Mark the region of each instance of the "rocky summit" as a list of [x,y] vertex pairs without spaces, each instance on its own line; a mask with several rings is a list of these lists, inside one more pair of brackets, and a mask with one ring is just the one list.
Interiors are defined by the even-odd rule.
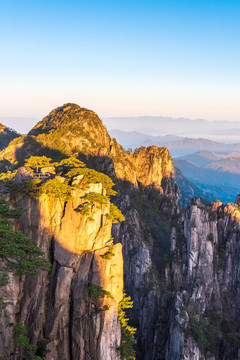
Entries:
[[[1,261],[0,304],[1,308],[0,359],[95,360],[118,360],[122,359],[157,360],[236,360],[240,357],[240,221],[239,195],[235,203],[224,204],[219,201],[212,203],[202,197],[194,197],[196,190],[173,166],[171,157],[166,147],[143,147],[127,153],[108,133],[96,113],[74,104],[66,104],[54,110],[34,127],[27,135],[21,136],[4,145],[0,153],[1,168],[0,181],[0,220]],[[50,267],[41,270],[39,258],[46,260]],[[15,220],[12,230],[10,223]]]

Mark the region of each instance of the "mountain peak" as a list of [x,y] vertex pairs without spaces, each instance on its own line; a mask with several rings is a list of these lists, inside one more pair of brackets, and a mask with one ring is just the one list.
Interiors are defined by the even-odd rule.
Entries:
[[79,105],[72,103],[67,103],[53,110],[33,127],[29,133],[29,135],[34,135],[36,136],[40,134],[48,133],[52,130],[55,130],[59,128],[64,126],[68,128],[72,128],[73,130],[73,125],[77,126],[81,126],[83,123],[87,122],[91,123],[92,122],[96,123],[101,124],[101,121],[95,112],[79,106]]
[[[123,180],[132,184],[137,187],[139,181],[143,187],[154,186],[164,192],[162,182],[168,183],[172,173],[172,159],[166,147],[161,147],[151,146],[147,148],[142,147],[132,154],[124,152],[124,149],[117,143],[115,139],[111,139],[106,129],[98,116],[95,112],[71,103],[68,103],[53,110],[34,127],[25,138],[22,137],[16,152],[16,144],[12,144],[12,150],[7,149],[2,156],[16,160],[18,166],[21,165],[26,157],[26,152],[30,156],[43,155],[55,159],[56,157],[75,156],[80,158],[94,166],[100,171],[104,171],[111,176]],[[169,186],[168,192],[172,191]]]

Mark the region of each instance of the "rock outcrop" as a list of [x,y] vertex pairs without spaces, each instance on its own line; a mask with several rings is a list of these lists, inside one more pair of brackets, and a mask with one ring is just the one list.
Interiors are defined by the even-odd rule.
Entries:
[[[109,204],[93,207],[91,216],[87,217],[80,214],[78,210],[81,206],[87,193],[103,193],[102,183],[90,184],[88,190],[72,190],[73,199],[66,202],[60,199],[54,199],[44,194],[38,199],[17,195],[15,199],[17,205],[27,209],[18,226],[24,233],[32,238],[39,247],[43,248],[48,258],[52,263],[51,275],[45,272],[32,276],[25,276],[19,279],[12,277],[2,293],[5,300],[10,301],[2,316],[0,342],[1,356],[5,357],[14,352],[16,346],[13,342],[12,329],[9,325],[18,321],[22,321],[28,329],[28,335],[32,344],[39,345],[44,340],[47,344],[48,353],[45,358],[50,360],[85,359],[105,360],[120,359],[120,353],[117,349],[120,345],[121,335],[118,317],[118,304],[123,295],[123,274],[122,245],[111,245],[111,222],[106,216],[109,212]],[[107,296],[92,296],[88,289],[91,287],[97,291],[102,288]],[[112,257],[107,259],[103,256],[111,249]]]

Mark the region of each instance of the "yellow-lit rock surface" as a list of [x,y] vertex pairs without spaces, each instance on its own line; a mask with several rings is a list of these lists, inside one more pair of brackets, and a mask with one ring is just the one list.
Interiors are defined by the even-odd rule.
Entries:
[[136,170],[136,174],[137,178],[144,186],[148,186],[153,185],[161,189],[162,178],[168,178],[171,176],[173,167],[171,157],[168,151],[165,147],[159,148],[155,146],[152,146],[148,148],[141,148],[137,153],[132,156],[131,160],[134,165],[135,163]]
[[[48,353],[45,359],[52,360],[84,359],[105,360],[120,360],[120,353],[117,349],[120,345],[121,335],[118,317],[118,303],[123,297],[123,269],[122,244],[112,245],[111,230],[112,222],[105,217],[109,213],[110,203],[104,205],[94,204],[91,209],[91,213],[87,216],[82,215],[79,210],[84,203],[86,194],[92,192],[103,194],[102,183],[90,184],[87,190],[72,189],[72,199],[66,202],[62,200],[43,195],[36,199],[20,195],[16,197],[17,204],[27,209],[18,226],[27,235],[33,238],[36,243],[43,249],[52,264],[50,277],[46,272],[42,272],[35,276],[26,277],[20,282],[10,283],[4,294],[6,300],[13,292],[18,300],[21,319],[29,330],[30,343],[37,344],[44,337],[47,342]],[[13,346],[11,329],[5,324],[3,332],[0,336],[0,343],[4,344],[1,350],[4,355]],[[104,296],[97,299],[93,298],[88,291],[89,286],[100,286],[104,290],[110,293],[110,297]],[[17,314],[12,312],[11,304],[5,309],[4,322],[15,322]],[[102,256],[110,252],[111,256],[107,259]]]

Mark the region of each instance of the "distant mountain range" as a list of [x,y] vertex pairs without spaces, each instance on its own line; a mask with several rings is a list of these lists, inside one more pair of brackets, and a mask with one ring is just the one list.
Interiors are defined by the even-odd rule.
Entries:
[[166,146],[170,152],[171,156],[176,157],[182,156],[194,153],[203,150],[207,150],[218,153],[226,152],[233,152],[240,153],[240,143],[234,144],[229,144],[213,141],[208,139],[198,138],[194,138],[182,137],[175,135],[170,134],[163,136],[154,136],[134,131],[132,132],[126,132],[118,130],[110,130],[111,137],[115,137],[116,139],[125,149],[130,148],[135,149],[142,146],[148,146],[155,145],[160,147],[162,146]]
[[193,163],[201,167],[202,167],[211,163],[215,161],[219,161],[224,159],[240,157],[240,153],[236,152],[220,153],[214,153],[210,151],[206,150],[205,150],[192,154],[188,154],[190,155],[180,157],[179,159],[188,161]]
[[206,149],[215,152],[240,152],[240,143],[234,144],[228,144],[217,142],[211,140],[199,138],[198,139],[190,138],[184,138],[180,140],[177,140],[166,143],[166,145],[170,152],[173,157],[177,156],[181,156],[189,154]]
[[176,135],[167,134],[169,135],[159,136],[155,136],[135,131],[129,132],[113,129],[115,130],[110,130],[109,133],[112,138],[116,138],[116,139],[126,150],[129,146],[133,149],[134,149],[141,146],[149,146],[154,145],[159,146],[163,146],[171,141],[180,140],[184,138]]
[[197,138],[212,139],[210,140],[226,143],[240,143],[240,121],[233,122],[227,121],[209,121],[201,119],[194,120],[185,118],[178,118],[145,116],[143,117],[120,117],[104,118],[103,121],[109,131],[116,129],[127,132],[139,131],[140,133],[149,134],[153,136],[161,136],[169,134],[174,134],[180,137]]
[[234,201],[239,192],[240,184],[240,153],[229,153],[221,154],[208,151],[202,151],[196,153],[173,159],[174,164],[188,180],[194,184],[207,194],[207,199],[216,200],[218,199],[224,202]]

